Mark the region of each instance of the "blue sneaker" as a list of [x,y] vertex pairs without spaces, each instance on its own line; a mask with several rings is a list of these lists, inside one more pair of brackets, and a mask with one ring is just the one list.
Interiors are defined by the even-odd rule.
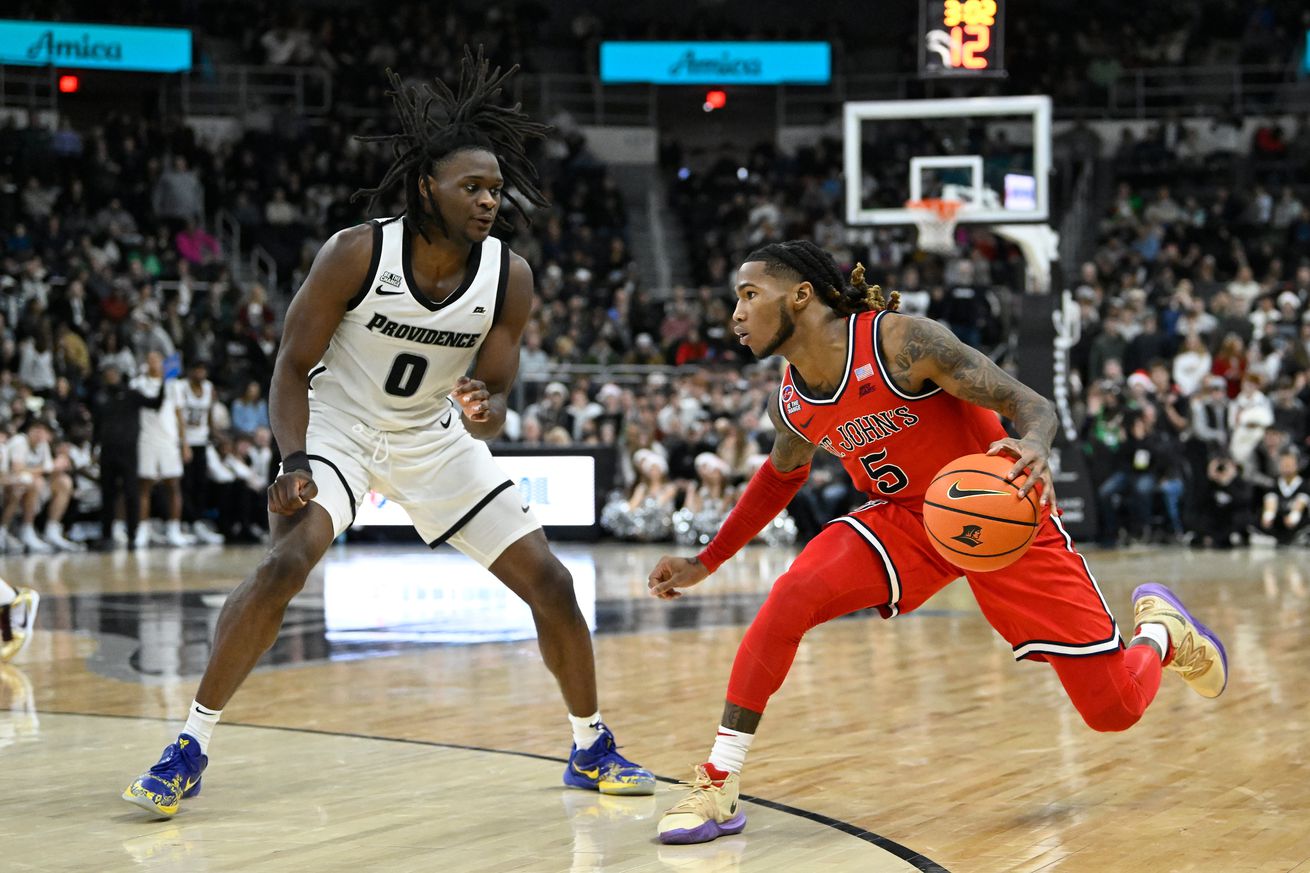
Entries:
[[574,744],[563,778],[564,783],[569,786],[594,791],[609,795],[654,795],[656,781],[654,775],[618,754],[613,733],[602,724],[600,728],[601,738],[588,749],[580,750]]
[[122,799],[160,816],[171,817],[178,812],[181,798],[190,798],[200,793],[202,774],[207,766],[208,758],[200,752],[199,743],[190,735],[182,733],[176,742],[167,746],[158,762],[147,772],[136,779],[122,794]]

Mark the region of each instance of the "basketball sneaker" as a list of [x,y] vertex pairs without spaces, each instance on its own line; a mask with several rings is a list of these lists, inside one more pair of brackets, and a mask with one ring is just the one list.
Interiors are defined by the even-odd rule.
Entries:
[[746,817],[740,807],[740,774],[729,773],[723,778],[716,778],[719,773],[711,774],[708,763],[696,766],[696,776],[690,783],[683,783],[691,790],[664,814],[658,825],[660,843],[669,844],[688,844],[708,842],[721,836],[740,833],[746,826]]
[[656,781],[653,774],[621,756],[618,752],[612,732],[602,724],[600,728],[601,737],[590,748],[579,750],[574,744],[562,779],[566,785],[611,795],[650,795],[654,793]]
[[123,800],[164,817],[171,817],[178,812],[181,799],[192,797],[200,793],[202,774],[207,766],[208,758],[200,752],[199,743],[190,735],[182,733],[175,742],[166,747],[159,761],[148,771],[136,779],[121,795]]
[[1159,623],[1167,629],[1170,643],[1164,662],[1164,667],[1178,673],[1189,686],[1203,697],[1216,698],[1224,691],[1228,676],[1228,662],[1223,644],[1215,633],[1191,615],[1174,593],[1164,585],[1149,583],[1138,587],[1133,594],[1135,621],[1137,626],[1147,623]]
[[39,594],[31,588],[18,588],[15,600],[10,603],[0,607],[0,662],[6,663],[14,659],[29,643],[35,626],[35,621],[40,600]]

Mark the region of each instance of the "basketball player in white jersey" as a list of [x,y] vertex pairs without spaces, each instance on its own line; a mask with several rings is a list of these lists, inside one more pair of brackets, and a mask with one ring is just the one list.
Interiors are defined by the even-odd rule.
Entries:
[[540,526],[481,441],[498,435],[505,421],[507,396],[517,371],[520,337],[532,305],[532,275],[527,263],[490,235],[503,201],[519,208],[507,184],[536,206],[545,205],[523,143],[546,129],[496,101],[506,77],[466,51],[457,95],[439,81],[434,87],[410,88],[388,71],[403,132],[389,138],[397,159],[378,187],[363,192],[376,198],[401,183],[407,200],[404,215],[340,231],[325,244],[289,309],[271,386],[270,419],[283,460],[281,473],[268,490],[272,542],[266,557],[228,599],[219,618],[211,657],[182,733],[156,765],[130,785],[122,797],[157,815],[173,816],[182,800],[199,792],[209,739],[222,709],[276,637],[287,605],[336,536],[351,525],[359,502],[371,487],[403,506],[428,544],[449,543],[486,567],[531,607],[544,660],[559,682],[571,723],[574,745],[563,779],[567,785],[614,794],[652,794],[655,778],[618,754],[612,734],[600,720],[589,631],[576,603],[571,576],[550,551]]
[[142,549],[150,544],[150,506],[154,486],[162,482],[167,493],[167,522],[163,541],[172,546],[187,546],[193,543],[181,530],[182,499],[180,482],[184,465],[191,455],[183,437],[184,427],[176,389],[165,384],[163,355],[156,350],[147,354],[147,371],[132,381],[132,387],[145,396],[154,397],[162,391],[164,399],[159,409],[142,408],[140,412],[140,432],[138,440],[138,457],[140,484],[140,520],[135,539],[135,546]]
[[208,498],[208,452],[215,395],[214,385],[207,378],[207,363],[197,359],[188,366],[186,379],[174,383],[175,399],[181,414],[183,434],[189,457],[184,463],[181,484],[184,520],[192,524],[192,532],[198,541],[209,544],[222,544],[224,537],[207,526],[203,516],[211,504]]

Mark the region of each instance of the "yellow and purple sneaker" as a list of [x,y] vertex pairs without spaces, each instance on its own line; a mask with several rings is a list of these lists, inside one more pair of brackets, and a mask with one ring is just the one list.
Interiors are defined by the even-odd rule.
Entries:
[[1137,626],[1147,623],[1159,623],[1167,629],[1170,643],[1164,662],[1165,667],[1179,674],[1198,694],[1208,698],[1218,697],[1226,687],[1228,675],[1228,663],[1225,649],[1218,636],[1189,612],[1174,593],[1163,584],[1150,583],[1139,586],[1133,593],[1135,620]]
[[613,734],[605,725],[599,724],[601,736],[590,748],[579,750],[574,744],[562,779],[567,786],[596,791],[609,795],[652,795],[655,790],[656,779],[650,772],[628,760],[618,753]]
[[664,844],[695,844],[709,842],[722,836],[740,833],[746,827],[746,816],[740,806],[740,774],[717,770],[710,762],[696,766],[695,777],[691,782],[681,783],[690,790],[662,816],[658,826],[658,840]]
[[158,762],[148,771],[136,779],[121,795],[123,800],[163,817],[171,817],[178,812],[181,799],[192,797],[200,793],[202,776],[209,759],[200,752],[199,742],[189,735],[184,733],[179,735],[177,741],[167,746]]
[[39,593],[29,588],[17,588],[15,601],[0,607],[0,662],[7,663],[15,658],[27,645],[31,640],[40,601]]

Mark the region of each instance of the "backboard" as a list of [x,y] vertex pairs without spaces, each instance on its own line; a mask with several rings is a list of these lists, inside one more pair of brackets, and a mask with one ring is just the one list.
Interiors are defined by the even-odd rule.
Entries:
[[1047,221],[1049,217],[1049,177],[1051,165],[1051,99],[1043,94],[1030,96],[848,102],[844,108],[844,166],[846,182],[846,221],[852,225],[897,225],[914,223],[913,213],[905,207],[905,201],[944,197],[965,201],[958,220],[968,223],[1010,224]]

